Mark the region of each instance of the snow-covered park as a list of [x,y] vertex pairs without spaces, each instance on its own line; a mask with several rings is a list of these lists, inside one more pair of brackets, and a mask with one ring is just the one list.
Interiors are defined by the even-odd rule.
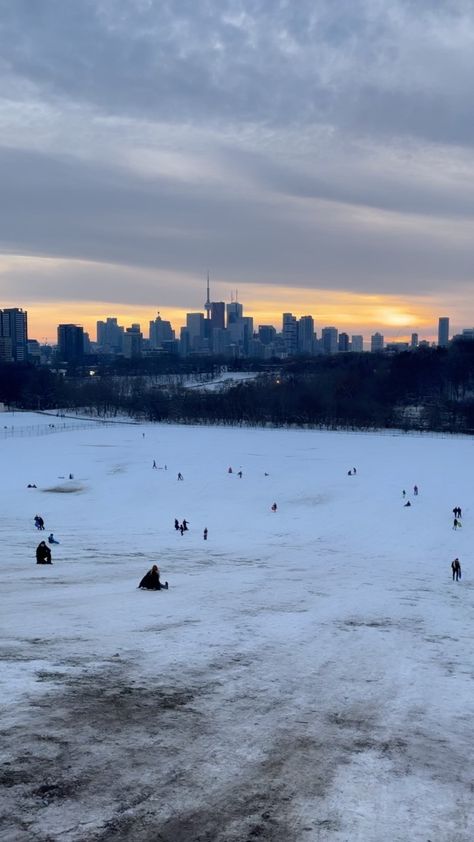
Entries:
[[[474,838],[474,595],[472,439],[376,434],[95,423],[55,433],[47,416],[3,413],[0,428],[29,427],[30,434],[1,436],[2,504],[0,509],[2,632],[1,652],[2,746],[0,837],[6,842],[229,842],[471,842]],[[151,592],[136,589],[141,578],[157,562],[170,590]],[[52,547],[53,566],[36,565],[35,548],[52,531],[61,544]],[[462,581],[452,582],[451,560],[461,559]],[[462,528],[453,530],[452,507],[462,506]],[[189,521],[189,532],[175,531],[174,519]],[[44,517],[45,532],[36,532],[34,515]]]

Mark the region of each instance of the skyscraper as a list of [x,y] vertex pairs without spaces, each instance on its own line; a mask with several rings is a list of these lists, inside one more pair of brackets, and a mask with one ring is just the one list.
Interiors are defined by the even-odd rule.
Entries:
[[449,343],[449,317],[440,317],[438,324],[438,347],[447,347]]
[[158,349],[163,347],[163,343],[171,341],[175,338],[175,334],[170,322],[162,319],[158,312],[156,319],[149,322],[149,331],[150,349]]
[[227,319],[227,327],[241,320],[243,316],[243,305],[237,301],[233,301],[226,305]]
[[13,361],[21,362],[27,360],[27,344],[28,340],[27,323],[27,312],[17,308],[7,308],[0,311],[0,337],[5,340],[10,340],[1,344],[6,348],[9,348]]
[[384,337],[381,333],[377,332],[371,336],[371,352],[381,352],[384,348]]
[[211,325],[212,329],[219,329],[221,330],[225,329],[225,302],[211,302]]
[[349,337],[347,333],[341,332],[338,339],[338,352],[345,352],[349,351]]
[[299,319],[298,324],[297,337],[298,335],[297,344],[299,353],[309,355],[313,353],[314,339],[314,321],[312,316],[306,315],[308,316],[303,316]]
[[334,326],[330,326],[322,329],[321,337],[323,353],[328,354],[333,354],[338,352],[338,331]]
[[60,324],[58,327],[58,350],[61,361],[66,362],[77,363],[82,361],[84,354],[84,332],[83,327],[72,324]]
[[296,355],[298,348],[298,323],[296,317],[291,314],[293,313],[283,313],[282,320],[282,334],[287,354],[290,356]]

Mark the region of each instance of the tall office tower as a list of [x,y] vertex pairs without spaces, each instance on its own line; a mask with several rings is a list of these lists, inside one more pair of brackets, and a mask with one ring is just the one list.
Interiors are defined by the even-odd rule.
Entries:
[[218,329],[222,330],[225,329],[225,302],[211,302],[211,316],[210,320],[212,329]]
[[349,352],[349,337],[347,333],[341,331],[338,338],[338,352]]
[[164,342],[168,342],[174,340],[175,334],[170,322],[162,319],[158,312],[156,319],[149,322],[149,332],[150,348],[155,349],[162,348]]
[[357,353],[363,353],[363,335],[351,335],[351,351]]
[[121,353],[123,346],[123,342],[124,328],[117,323],[117,318],[113,317],[109,317],[104,321],[97,321],[97,343],[100,350],[109,353]]
[[243,305],[237,301],[233,301],[226,305],[227,321],[227,328],[231,324],[233,324],[241,320],[243,316]]
[[189,346],[189,350],[198,352],[202,350],[205,336],[205,320],[203,314],[199,312],[186,314],[186,324]]
[[371,336],[371,352],[381,352],[384,348],[384,336],[378,332],[377,332]]
[[296,317],[289,313],[283,313],[282,320],[282,335],[286,353],[290,356],[296,355],[298,348],[298,323]]
[[412,333],[411,336],[411,340],[410,345],[411,349],[415,349],[418,347],[419,343],[419,337],[417,333]]
[[440,317],[438,324],[438,347],[447,347],[449,343],[449,317]]
[[82,362],[84,355],[84,332],[83,327],[72,324],[60,324],[58,327],[58,350],[61,361],[74,363],[78,363]]
[[143,341],[143,336],[139,324],[135,323],[125,330],[123,340],[123,353],[125,357],[130,359],[133,358],[140,357],[142,353]]
[[19,308],[7,308],[0,311],[0,337],[11,341],[3,343],[7,354],[10,353],[13,361],[21,362],[27,360],[28,351],[27,350],[28,335],[27,328],[27,312]]
[[297,340],[298,352],[304,354],[312,355],[314,348],[314,321],[313,317],[308,315],[309,316],[303,316],[298,320],[297,335],[298,339]]
[[258,330],[258,337],[260,341],[264,345],[268,345],[275,341],[276,334],[276,330],[274,326],[270,325],[259,325]]
[[324,354],[332,354],[337,353],[338,349],[338,331],[334,326],[330,326],[322,329],[321,335],[322,349]]
[[249,355],[249,350],[253,337],[253,332],[254,328],[253,321],[253,317],[242,317],[243,329],[243,351],[245,355]]

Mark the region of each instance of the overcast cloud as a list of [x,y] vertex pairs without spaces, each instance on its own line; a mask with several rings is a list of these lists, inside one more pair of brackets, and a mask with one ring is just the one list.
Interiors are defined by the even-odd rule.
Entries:
[[[15,295],[149,304],[160,298],[159,276],[176,279],[163,285],[164,303],[178,307],[194,306],[186,279],[202,280],[208,267],[220,281],[239,286],[244,300],[246,283],[391,294],[431,294],[448,290],[450,299],[465,298],[473,279],[474,153],[474,6],[468,0],[236,0],[0,0],[0,249],[5,255],[64,258],[63,269],[47,278],[41,272],[34,291],[31,271],[0,274],[0,295],[11,301]],[[73,261],[94,261],[89,283],[73,269]],[[123,282],[113,278],[112,266],[124,266]],[[138,279],[132,287],[127,279],[135,267]]]

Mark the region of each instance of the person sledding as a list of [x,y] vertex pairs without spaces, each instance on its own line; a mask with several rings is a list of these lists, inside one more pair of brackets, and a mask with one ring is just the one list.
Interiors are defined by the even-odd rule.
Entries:
[[51,544],[59,544],[60,542],[55,538],[53,533],[51,532],[49,536],[48,537],[48,543]]
[[45,541],[41,541],[36,550],[36,564],[52,564],[51,555],[51,550],[47,545]]
[[153,565],[151,569],[145,575],[140,582],[138,588],[141,589],[155,590],[168,589],[168,582],[161,583],[159,569],[157,565]]

